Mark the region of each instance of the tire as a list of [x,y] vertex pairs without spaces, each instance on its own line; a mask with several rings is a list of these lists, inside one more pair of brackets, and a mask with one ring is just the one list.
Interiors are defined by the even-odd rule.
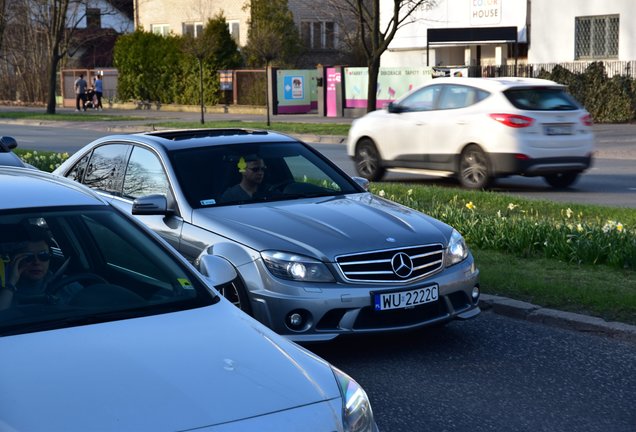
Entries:
[[241,310],[251,316],[252,312],[250,302],[245,288],[239,277],[232,281],[217,288],[221,295]]
[[354,158],[356,170],[359,175],[371,181],[377,181],[382,179],[386,171],[382,164],[380,155],[375,145],[372,140],[368,138],[364,138],[357,145]]
[[469,189],[481,189],[486,188],[491,181],[490,163],[486,154],[477,145],[470,145],[464,149],[460,156],[458,179],[462,186]]
[[577,172],[565,172],[549,175],[544,176],[545,181],[551,186],[555,188],[561,189],[566,188],[573,184],[577,180],[579,173]]

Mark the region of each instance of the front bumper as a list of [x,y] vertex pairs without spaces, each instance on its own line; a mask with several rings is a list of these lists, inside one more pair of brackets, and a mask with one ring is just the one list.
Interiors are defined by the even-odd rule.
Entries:
[[[429,277],[406,284],[387,283],[381,284],[336,282],[327,284],[308,284],[273,278],[260,259],[242,266],[238,269],[247,288],[255,318],[278,333],[298,342],[328,341],[342,335],[408,330],[458,319],[471,318],[479,314],[478,298],[472,296],[473,288],[479,287],[479,272],[475,265],[472,254],[466,260]],[[439,285],[439,300],[410,308],[382,311],[375,311],[372,304],[372,292],[400,291],[426,287],[432,284]],[[302,315],[303,324],[295,329],[287,323],[291,313]]]

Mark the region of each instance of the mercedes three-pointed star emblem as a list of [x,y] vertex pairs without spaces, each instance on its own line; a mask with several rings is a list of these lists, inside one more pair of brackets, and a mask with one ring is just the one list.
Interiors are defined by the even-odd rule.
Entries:
[[412,274],[413,270],[413,263],[411,259],[407,254],[403,252],[399,252],[394,255],[391,260],[391,263],[393,271],[398,277],[402,278],[406,278]]

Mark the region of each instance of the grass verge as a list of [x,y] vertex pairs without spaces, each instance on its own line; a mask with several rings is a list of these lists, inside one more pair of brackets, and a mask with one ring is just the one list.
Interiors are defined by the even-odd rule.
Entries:
[[545,307],[600,317],[609,321],[615,321],[636,325],[636,272],[617,269],[601,265],[579,265],[546,258],[523,258],[506,253],[489,250],[473,249],[472,251],[480,271],[480,282],[483,293],[502,296],[528,302]]

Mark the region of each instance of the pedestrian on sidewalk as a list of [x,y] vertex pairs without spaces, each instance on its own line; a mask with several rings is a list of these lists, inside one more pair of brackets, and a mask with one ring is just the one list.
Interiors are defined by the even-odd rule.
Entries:
[[96,99],[96,103],[94,107],[94,108],[100,110],[100,111],[103,109],[102,104],[103,87],[103,83],[100,75],[98,73],[95,77],[94,82],[94,88]]
[[82,110],[86,112],[86,95],[87,83],[84,79],[82,74],[80,74],[78,79],[75,81],[74,85],[76,97],[76,111],[80,111],[80,100],[82,103]]

